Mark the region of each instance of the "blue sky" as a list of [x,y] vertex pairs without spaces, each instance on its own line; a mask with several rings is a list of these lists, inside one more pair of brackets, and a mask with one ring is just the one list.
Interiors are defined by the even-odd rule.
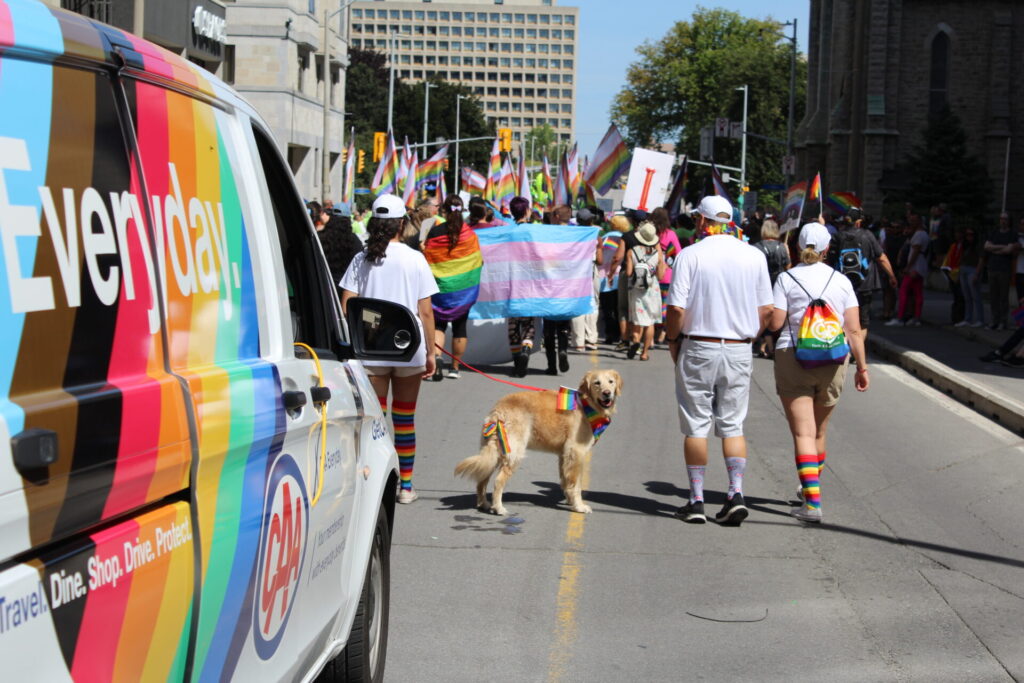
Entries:
[[706,7],[721,7],[747,16],[759,18],[770,16],[780,21],[798,19],[798,39],[801,52],[806,50],[809,0],[775,0],[769,4],[761,0],[729,0],[699,3],[675,0],[558,0],[557,4],[580,7],[579,55],[576,116],[576,132],[581,154],[589,155],[594,152],[609,124],[609,110],[614,97],[623,87],[628,66],[637,60],[635,49],[645,41],[654,42],[661,38],[675,21],[689,19],[699,4]]

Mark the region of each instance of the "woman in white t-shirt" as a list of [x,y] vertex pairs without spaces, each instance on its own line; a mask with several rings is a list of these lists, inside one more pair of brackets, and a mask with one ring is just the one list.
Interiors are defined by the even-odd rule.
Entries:
[[374,200],[365,250],[356,255],[339,284],[342,290],[342,308],[347,309],[347,301],[356,295],[385,300],[403,305],[416,315],[421,334],[421,346],[409,362],[363,361],[386,417],[388,391],[392,393],[392,414],[395,436],[395,445],[399,460],[401,485],[397,501],[404,504],[413,502],[418,496],[411,485],[416,446],[415,431],[415,409],[422,378],[431,376],[435,369],[434,353],[426,353],[426,344],[434,341],[434,322],[431,296],[440,290],[423,255],[402,242],[402,233],[405,205],[396,195],[384,194]]
[[799,496],[804,504],[792,512],[800,521],[821,522],[820,479],[826,456],[826,433],[828,421],[839,399],[844,383],[849,357],[842,363],[808,369],[801,366],[795,356],[795,337],[812,297],[824,300],[843,320],[843,329],[857,367],[855,380],[857,391],[866,391],[869,384],[867,364],[856,295],[848,278],[823,262],[831,239],[827,228],[818,223],[809,223],[802,228],[799,238],[801,264],[779,276],[774,287],[774,310],[770,327],[780,332],[775,354],[775,371],[776,387],[786,414],[794,441],[796,463],[801,485]]

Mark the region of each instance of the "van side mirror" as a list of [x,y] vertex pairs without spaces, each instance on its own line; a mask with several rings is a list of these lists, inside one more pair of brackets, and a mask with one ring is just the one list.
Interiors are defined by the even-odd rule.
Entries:
[[346,318],[356,359],[366,360],[405,362],[411,360],[420,346],[422,339],[419,326],[413,314],[408,308],[396,303],[372,298],[355,297],[348,300]]

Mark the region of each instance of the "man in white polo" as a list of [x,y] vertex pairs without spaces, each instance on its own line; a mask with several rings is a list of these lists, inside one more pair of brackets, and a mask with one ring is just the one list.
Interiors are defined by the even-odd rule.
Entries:
[[688,503],[677,511],[676,517],[690,523],[705,523],[703,486],[708,457],[708,437],[712,427],[721,439],[729,478],[728,499],[715,519],[723,525],[738,526],[748,515],[741,490],[747,452],[742,426],[747,413],[752,365],[751,343],[766,326],[773,308],[773,296],[763,254],[738,238],[738,230],[730,224],[733,206],[721,196],[706,196],[700,203],[695,214],[698,243],[681,251],[674,265],[673,278],[667,300],[666,334],[676,374],[676,389],[690,492]]

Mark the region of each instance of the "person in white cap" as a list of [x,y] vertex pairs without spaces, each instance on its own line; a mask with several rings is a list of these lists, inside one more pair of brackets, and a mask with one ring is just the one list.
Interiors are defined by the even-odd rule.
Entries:
[[439,291],[436,281],[423,254],[402,242],[402,231],[406,208],[402,199],[392,194],[382,194],[372,203],[372,215],[367,226],[368,234],[364,250],[355,256],[341,281],[343,311],[352,297],[359,296],[385,300],[400,304],[416,314],[421,334],[421,346],[411,360],[406,362],[363,361],[364,365],[386,417],[389,388],[392,395],[392,415],[395,431],[395,445],[399,460],[401,486],[396,501],[403,504],[412,503],[418,496],[411,485],[416,448],[415,425],[415,410],[422,379],[431,376],[435,369],[434,352],[427,353],[426,344],[434,341],[434,320],[431,296]]
[[775,366],[776,389],[788,420],[794,443],[796,464],[801,485],[798,495],[803,504],[792,512],[801,521],[821,523],[820,478],[826,460],[826,433],[828,422],[842,392],[850,356],[843,363],[806,368],[797,361],[794,335],[801,327],[804,315],[813,298],[823,300],[843,321],[843,331],[857,366],[855,381],[857,391],[866,391],[870,383],[857,296],[849,279],[824,262],[832,238],[826,227],[818,223],[807,223],[801,230],[798,242],[801,249],[800,264],[779,276],[774,288],[774,307],[770,327],[781,331],[776,349]]
[[689,500],[675,515],[687,523],[705,523],[703,486],[708,457],[708,437],[712,427],[721,441],[730,483],[725,504],[715,519],[723,525],[738,526],[749,515],[742,494],[742,480],[746,465],[747,449],[742,427],[747,412],[752,365],[751,342],[764,330],[772,310],[772,291],[762,252],[736,238],[739,231],[731,224],[733,206],[721,196],[707,196],[700,203],[696,211],[697,244],[682,250],[677,258],[667,299],[666,338],[676,373],[676,390],[689,484]]

